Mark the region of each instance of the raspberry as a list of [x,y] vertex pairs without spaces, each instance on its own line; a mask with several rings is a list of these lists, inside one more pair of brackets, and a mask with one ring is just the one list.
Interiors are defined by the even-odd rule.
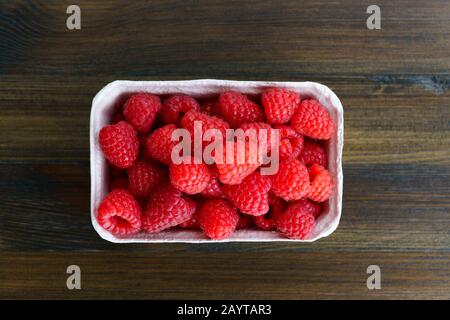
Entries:
[[217,168],[213,165],[208,167],[211,175],[211,178],[208,184],[205,189],[201,192],[201,195],[207,198],[225,198],[225,196],[222,189],[222,186],[219,181],[218,178]]
[[206,201],[200,210],[198,216],[200,225],[205,235],[210,238],[218,240],[228,238],[233,233],[237,226],[239,220],[239,216],[237,212],[223,200],[217,199]]
[[245,229],[249,229],[253,224],[252,216],[246,215],[241,214],[240,216],[239,214],[239,219],[238,223],[236,227],[236,230]]
[[198,219],[198,214],[199,204],[194,201],[195,200],[190,199],[186,199],[186,200],[190,205],[190,206],[195,208],[195,212],[194,214],[189,220],[178,225],[179,227],[187,229],[200,229],[200,227]]
[[296,131],[311,138],[320,139],[330,139],[334,132],[334,126],[330,115],[318,101],[311,99],[302,101],[292,118],[291,125]]
[[217,129],[222,132],[225,137],[226,135],[226,129],[229,129],[229,125],[224,121],[218,117],[210,116],[201,112],[193,110],[186,113],[182,118],[180,123],[182,127],[186,129],[193,134],[194,130],[194,122],[197,121],[201,122],[202,126],[203,132],[209,129]]
[[262,176],[257,170],[247,177],[239,185],[224,185],[223,188],[225,194],[230,201],[243,213],[255,216],[264,215],[269,209],[268,191],[270,190],[272,183],[271,178],[267,176]]
[[[234,151],[233,154],[233,158],[231,161],[227,161],[227,153],[225,147],[223,151],[222,158],[219,162],[219,155],[215,155],[216,165],[218,171],[219,179],[222,183],[232,185],[239,184],[249,175],[259,167],[262,163],[262,159],[253,153],[251,156],[250,152],[249,143],[244,143],[244,149],[241,151],[236,142],[233,146]],[[244,152],[244,154],[239,154],[239,152]]]
[[149,156],[165,164],[171,164],[171,156],[173,147],[179,143],[176,141],[172,141],[171,139],[173,131],[178,128],[174,124],[169,124],[164,126],[153,131],[147,140],[146,146]]
[[328,163],[326,150],[316,142],[309,140],[305,140],[303,148],[298,159],[306,165],[318,164],[326,168]]
[[210,129],[216,129],[220,131],[222,135],[223,140],[225,140],[226,134],[226,130],[229,129],[229,125],[224,121],[222,119],[199,112],[195,110],[191,110],[185,114],[182,118],[180,122],[181,127],[186,129],[190,132],[192,139],[194,134],[194,123],[197,121],[201,122],[202,126],[202,132],[204,133]]
[[315,220],[313,215],[297,207],[289,207],[284,214],[278,217],[277,224],[277,228],[280,233],[289,238],[294,239],[305,239],[309,236],[313,229],[315,224]]
[[113,180],[110,185],[110,190],[119,189],[128,189],[128,179],[126,178],[118,178],[114,180]]
[[251,129],[254,129],[258,134],[259,132],[259,130],[263,129],[267,130],[267,134],[268,138],[270,138],[270,134],[273,129],[272,128],[269,124],[262,122],[254,122],[250,123],[246,123],[241,125],[240,128],[241,129],[245,132],[246,132]]
[[139,150],[139,143],[136,132],[133,127],[124,121],[118,123],[113,125],[109,125],[101,129],[99,135],[99,144],[106,158],[111,164],[120,168],[126,168],[131,167],[135,160],[137,159]]
[[220,110],[219,101],[214,99],[210,99],[205,101],[201,104],[201,111],[206,114],[212,116],[218,117],[221,118]]
[[316,218],[321,214],[322,208],[320,204],[312,202],[306,199],[301,199],[294,202],[289,205],[289,208],[297,210],[302,210],[313,215],[315,219]]
[[272,192],[277,196],[287,201],[293,200],[297,200],[307,195],[310,191],[308,171],[306,167],[297,159],[290,159],[280,163],[278,172],[275,175],[273,179]]
[[333,180],[329,172],[323,167],[314,163],[312,166],[308,168],[309,175],[310,179],[310,184],[311,188],[307,198],[317,202],[323,202],[327,200],[330,196],[332,192],[333,188]]
[[300,95],[297,93],[286,89],[276,88],[272,88],[262,93],[261,100],[264,107],[268,123],[273,124],[281,124],[286,123],[290,120],[298,106],[300,102]]
[[[240,126],[240,127],[247,136],[251,137],[250,132],[250,130],[254,130],[255,137],[258,139],[258,146],[259,150],[263,152],[267,150],[266,154],[267,153],[271,150],[272,136],[274,134],[274,130],[269,124],[262,122],[255,122],[251,123],[247,123]],[[264,137],[265,135],[267,138],[267,142],[263,140],[261,142],[260,138]]]
[[249,99],[244,95],[240,93],[232,91],[221,93],[219,99],[219,103],[220,111],[225,120],[229,123],[231,127],[236,128],[240,126],[245,123],[258,122],[263,121],[263,113],[260,107],[255,103]]
[[141,210],[138,203],[129,192],[123,189],[115,189],[106,196],[98,208],[97,220],[99,225],[113,234],[118,235],[126,235],[136,233],[140,230],[141,224]]
[[194,194],[199,193],[205,189],[211,179],[211,175],[206,164],[202,163],[198,164],[194,163],[194,159],[190,159],[190,163],[171,164],[169,170],[170,179],[173,186],[183,192],[190,194]]
[[180,118],[180,113],[185,113],[191,110],[199,111],[200,107],[199,103],[193,98],[189,96],[179,94],[181,95],[174,95],[165,100],[161,112],[161,118],[163,122],[167,124],[170,123],[177,124]]
[[146,93],[140,93],[132,95],[125,103],[124,106],[124,115],[128,123],[129,123],[134,127],[137,132],[142,133],[148,132],[152,126],[155,120],[157,115],[161,109],[161,105],[160,98],[154,95]]
[[292,127],[285,125],[277,125],[273,128],[279,129],[280,142],[279,147],[279,159],[282,160],[297,158],[302,150],[303,146],[304,140],[303,136],[295,131]]
[[197,215],[193,215],[193,217],[187,221],[180,224],[178,226],[185,229],[200,229],[200,224],[199,224]]
[[270,194],[269,195],[269,204],[270,210],[265,215],[257,216],[253,217],[253,220],[256,226],[260,229],[268,231],[277,230],[277,220],[280,215],[284,213],[286,206],[285,202],[281,199]]
[[165,185],[154,192],[150,197],[142,217],[142,227],[146,232],[153,233],[161,231],[185,222],[191,219],[195,212],[195,206],[192,201],[189,201],[183,198],[181,192],[170,185]]
[[148,161],[141,160],[137,160],[129,170],[128,173],[129,181],[129,185],[128,189],[135,197],[139,197],[141,198],[148,197],[155,187],[160,184],[164,180],[165,174],[164,170],[159,166]]

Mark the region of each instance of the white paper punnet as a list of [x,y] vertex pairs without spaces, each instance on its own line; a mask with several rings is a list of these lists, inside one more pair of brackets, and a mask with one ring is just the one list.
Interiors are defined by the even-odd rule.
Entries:
[[[92,105],[90,123],[91,184],[91,217],[94,228],[103,239],[117,243],[142,243],[175,242],[205,243],[239,241],[255,242],[272,241],[288,241],[311,242],[329,235],[336,229],[339,223],[342,209],[343,178],[342,167],[342,153],[344,128],[342,104],[336,95],[327,87],[321,84],[312,82],[276,82],[254,81],[237,81],[204,79],[202,80],[172,81],[115,81],[110,83],[97,93],[93,100]],[[335,134],[328,142],[328,167],[335,180],[336,186],[323,213],[319,217],[312,233],[308,240],[294,240],[285,238],[276,232],[252,230],[236,230],[230,238],[223,240],[212,240],[205,237],[201,231],[191,230],[170,229],[156,234],[141,233],[124,237],[117,237],[105,230],[96,221],[97,209],[101,202],[108,192],[108,166],[98,143],[98,136],[100,129],[108,124],[114,111],[119,107],[130,94],[138,92],[147,92],[159,95],[169,95],[179,93],[190,95],[196,98],[203,98],[214,97],[226,90],[233,90],[248,94],[258,94],[268,87],[281,87],[298,92],[302,98],[309,97],[317,99],[329,112],[337,127]]]

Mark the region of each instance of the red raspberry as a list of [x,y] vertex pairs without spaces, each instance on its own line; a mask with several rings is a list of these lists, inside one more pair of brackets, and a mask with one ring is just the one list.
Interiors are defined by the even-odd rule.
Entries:
[[110,190],[119,189],[128,189],[128,179],[126,178],[118,178],[114,180],[113,180],[110,185]]
[[309,140],[305,140],[303,148],[298,159],[306,165],[318,164],[326,168],[328,162],[327,158],[327,154],[324,148],[316,142]]
[[224,121],[222,119],[199,112],[195,110],[191,110],[185,114],[182,118],[180,122],[181,127],[185,128],[189,131],[191,135],[192,140],[194,136],[194,123],[197,121],[201,122],[202,128],[203,133],[210,129],[216,129],[220,131],[222,135],[223,140],[225,140],[226,134],[226,130],[229,129],[229,125]]
[[297,159],[290,159],[280,163],[278,172],[275,175],[273,179],[272,192],[277,196],[287,201],[293,200],[297,200],[307,195],[310,191],[308,171],[306,167]]
[[[244,143],[244,149],[241,151],[237,143],[234,143],[233,148],[234,149],[232,161],[227,161],[227,153],[225,147],[223,151],[222,158],[219,162],[219,155],[215,155],[216,165],[218,171],[219,179],[222,183],[227,184],[233,185],[240,184],[244,179],[258,168],[262,163],[262,159],[254,154],[253,155],[249,154],[255,152],[250,150],[249,143]],[[240,154],[240,152],[244,152],[244,155]]]
[[145,198],[143,197],[148,197],[153,190],[156,186],[162,183],[165,177],[165,171],[160,166],[148,161],[141,160],[137,160],[129,170],[128,173],[129,186],[128,188],[131,193],[136,197]]
[[98,208],[97,220],[99,225],[113,234],[118,235],[125,235],[137,233],[140,229],[141,225],[141,210],[138,203],[129,192],[123,189],[115,189],[106,196]]
[[307,212],[296,207],[289,207],[284,214],[278,217],[277,226],[278,231],[285,236],[292,239],[306,239],[311,233],[313,229],[315,224],[315,220],[313,215]]
[[302,210],[313,215],[315,219],[319,216],[322,210],[322,206],[320,204],[316,203],[313,202],[306,199],[301,199],[294,202],[289,205],[289,208],[297,210]]
[[236,227],[236,230],[245,229],[249,229],[253,224],[252,216],[246,215],[241,214],[240,216],[239,214],[239,219],[238,223]]
[[239,220],[239,216],[237,212],[223,200],[217,199],[213,199],[205,202],[199,212],[199,222],[202,229],[207,237],[218,240],[228,238],[235,230]]
[[101,129],[99,135],[99,144],[106,158],[111,164],[120,168],[126,168],[131,167],[135,160],[137,159],[139,150],[139,143],[136,132],[133,127],[124,121],[118,123],[113,125],[109,125]]
[[201,111],[206,114],[212,116],[218,117],[221,118],[220,110],[219,101],[215,99],[211,99],[204,101],[201,105]]
[[264,122],[251,122],[253,123],[248,123],[242,124],[239,128],[246,132],[251,129],[255,130],[257,134],[258,132],[259,134],[259,130],[263,129],[267,130],[267,137],[270,138],[270,134],[272,131],[273,130],[271,126],[268,124]]
[[285,202],[281,199],[269,193],[269,205],[270,209],[269,212],[264,215],[258,216],[253,217],[253,220],[256,226],[260,229],[268,231],[277,230],[277,220],[280,215],[284,213],[286,206]]
[[279,147],[279,158],[281,161],[284,160],[296,158],[299,156],[301,151],[302,151],[304,140],[303,136],[295,131],[292,127],[285,125],[277,125],[273,128],[279,129],[280,142]]
[[152,126],[155,120],[157,115],[161,109],[161,103],[160,98],[154,95],[146,93],[139,93],[133,95],[128,99],[124,105],[124,115],[128,123],[129,123],[135,128],[137,132],[142,133],[148,132]]
[[272,182],[270,177],[261,175],[257,170],[247,177],[239,185],[224,185],[223,188],[225,194],[230,201],[243,213],[255,216],[264,215],[269,209],[269,199],[268,192],[271,188]]
[[334,125],[330,115],[322,105],[318,101],[311,99],[303,100],[291,120],[291,126],[298,132],[311,138],[320,139],[330,139],[334,132]]
[[[255,137],[259,140],[257,141],[259,149],[259,150],[263,151],[267,150],[267,153],[271,150],[272,136],[274,134],[274,130],[269,124],[262,122],[255,122],[251,123],[246,123],[240,126],[240,130],[241,128],[245,134],[249,137],[251,137],[251,131],[249,130],[254,130]],[[267,138],[267,142],[263,140],[261,142],[260,137],[264,137],[265,135]]]
[[277,88],[272,88],[262,93],[261,100],[264,107],[268,123],[273,124],[281,124],[286,123],[290,120],[298,106],[300,102],[300,96],[298,93],[285,89]]
[[186,199],[186,200],[190,205],[191,207],[195,207],[195,212],[193,216],[189,220],[178,225],[179,227],[187,229],[200,229],[199,220],[198,222],[198,217],[199,203],[196,203],[194,200],[190,199]]
[[190,194],[194,194],[199,193],[205,189],[211,179],[211,175],[208,168],[206,164],[202,163],[198,164],[194,163],[194,159],[190,159],[190,163],[171,164],[169,170],[170,179],[173,186],[183,192]]
[[225,120],[229,123],[231,127],[236,128],[240,126],[245,123],[258,122],[263,121],[263,113],[260,107],[255,103],[249,99],[244,95],[240,93],[231,91],[220,93],[219,101],[220,111]]
[[142,217],[142,227],[146,232],[153,233],[161,231],[185,222],[191,219],[195,212],[195,205],[190,201],[183,198],[181,192],[170,185],[165,185],[154,192],[150,197]]
[[201,195],[207,198],[225,198],[225,196],[222,189],[222,186],[219,181],[218,178],[217,168],[213,165],[208,167],[211,175],[211,178],[208,184],[205,189],[201,192]]
[[153,131],[147,140],[146,146],[149,156],[167,165],[171,163],[171,156],[172,150],[179,142],[171,140],[173,131],[178,128],[174,124],[169,124],[164,126]]
[[327,200],[330,196],[333,190],[333,180],[329,172],[323,167],[314,163],[312,166],[308,168],[309,175],[310,179],[310,184],[311,188],[307,198],[317,202],[323,202]]
[[186,229],[193,229],[195,230],[200,229],[200,224],[199,224],[197,215],[194,215],[191,219],[185,222],[178,225],[180,227]]
[[195,110],[200,111],[200,106],[198,102],[193,98],[187,95],[183,95],[174,95],[170,97],[164,101],[162,110],[161,111],[161,118],[164,123],[170,123],[177,124],[180,118],[180,113],[185,113],[191,110]]

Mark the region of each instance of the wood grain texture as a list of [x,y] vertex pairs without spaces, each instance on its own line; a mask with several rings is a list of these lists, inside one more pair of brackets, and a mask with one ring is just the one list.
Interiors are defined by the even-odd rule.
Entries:
[[[450,298],[450,3],[446,1],[377,1],[382,10],[382,30],[370,31],[365,26],[369,1],[182,1],[77,1],[82,13],[82,30],[70,31],[65,28],[67,1],[33,1],[15,0],[0,2],[0,215],[0,298],[274,298],[278,299],[345,298]],[[245,80],[316,81],[327,85],[340,97],[345,109],[344,184],[343,217],[338,230],[332,235],[313,244],[272,243],[116,245],[101,240],[91,226],[89,214],[89,116],[92,97],[107,83],[116,79],[149,80],[193,79],[214,78]],[[83,290],[76,292],[65,290],[66,266],[79,264],[83,272]],[[382,269],[382,291],[369,291],[366,287],[366,267],[377,263]]]

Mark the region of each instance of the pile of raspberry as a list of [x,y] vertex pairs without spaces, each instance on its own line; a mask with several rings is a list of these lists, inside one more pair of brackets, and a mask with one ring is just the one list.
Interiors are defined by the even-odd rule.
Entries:
[[[230,237],[236,229],[277,231],[284,236],[293,239],[307,239],[333,190],[334,182],[327,168],[327,154],[325,145],[335,131],[335,126],[327,110],[316,100],[310,98],[302,99],[298,93],[283,88],[271,88],[256,96],[249,96],[233,91],[224,92],[214,99],[198,101],[190,96],[179,94],[168,97],[162,101],[161,97],[148,93],[133,94],[113,116],[111,124],[101,129],[98,139],[103,153],[110,165],[110,191],[98,208],[97,220],[102,227],[118,237],[140,232],[155,233],[171,228],[202,230],[205,236],[212,239],[224,239]],[[178,142],[172,140],[172,132],[178,128],[184,128],[193,134],[195,121],[201,121],[203,129],[218,129],[224,136],[227,129],[279,129],[279,167],[274,175],[261,175],[261,167],[266,164],[247,161],[247,154],[244,162],[207,164],[202,161],[176,164],[171,161],[172,150]]]

